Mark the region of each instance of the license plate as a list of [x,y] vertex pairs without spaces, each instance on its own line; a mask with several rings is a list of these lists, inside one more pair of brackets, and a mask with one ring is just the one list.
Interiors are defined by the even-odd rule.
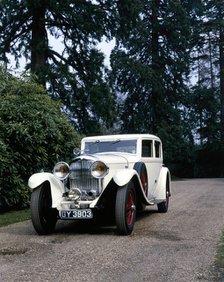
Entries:
[[93,218],[93,214],[91,209],[76,209],[74,210],[62,210],[60,213],[60,217],[63,219],[89,219]]

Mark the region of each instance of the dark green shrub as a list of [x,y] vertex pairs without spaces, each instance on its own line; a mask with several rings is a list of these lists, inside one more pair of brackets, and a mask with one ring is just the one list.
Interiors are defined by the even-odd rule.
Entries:
[[61,106],[58,102],[52,100],[47,94],[43,87],[31,81],[27,81],[13,77],[0,71],[0,210],[11,208],[23,207],[27,205],[29,200],[29,190],[27,187],[27,181],[30,175],[43,169],[50,171],[56,161],[70,159],[72,155],[72,148],[79,146],[80,141],[80,137],[69,123],[66,117],[60,110]]

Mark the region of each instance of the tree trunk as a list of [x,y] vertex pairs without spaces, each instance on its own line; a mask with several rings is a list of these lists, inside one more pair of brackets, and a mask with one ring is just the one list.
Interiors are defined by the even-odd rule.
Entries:
[[222,22],[223,22],[224,17],[223,15],[224,11],[223,11],[221,6],[220,5],[219,16],[220,25],[219,32],[219,55],[220,75],[220,110],[221,116],[220,120],[221,134],[221,157],[222,159],[220,163],[221,163],[221,175],[219,176],[223,177],[224,175],[224,164],[223,160],[224,156],[224,27]]
[[159,85],[160,85],[160,68],[159,47],[159,27],[158,16],[159,10],[160,0],[153,0],[152,3],[152,35],[151,39],[152,63],[152,70],[153,76],[152,83],[151,104],[151,110],[152,114],[151,123],[151,129],[153,133],[157,133],[158,129],[158,114],[159,114],[157,110],[158,108],[160,89]]
[[32,30],[31,51],[31,72],[38,76],[38,81],[44,85],[45,85],[45,79],[43,75],[42,74],[42,70],[46,67],[47,57],[48,44],[46,28],[45,27],[45,15],[46,11],[45,0],[40,0],[42,1],[31,1],[32,13],[33,17],[32,22]]
[[224,45],[223,47],[224,41],[224,33],[223,35],[224,30],[220,30],[220,42],[219,46],[220,52],[220,93],[221,111],[221,141],[224,146]]

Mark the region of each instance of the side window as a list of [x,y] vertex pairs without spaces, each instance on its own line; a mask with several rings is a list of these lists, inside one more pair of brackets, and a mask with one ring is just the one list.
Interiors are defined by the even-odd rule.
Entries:
[[142,143],[142,157],[152,157],[152,140],[143,140]]
[[157,141],[155,141],[155,157],[157,158],[161,158],[161,143]]

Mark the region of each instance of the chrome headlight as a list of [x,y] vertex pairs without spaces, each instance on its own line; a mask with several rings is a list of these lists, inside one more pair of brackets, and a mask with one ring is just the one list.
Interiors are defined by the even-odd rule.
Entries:
[[69,174],[69,165],[67,163],[63,162],[58,162],[55,166],[53,170],[53,174],[58,178],[61,180],[64,180]]
[[93,177],[98,178],[103,178],[108,172],[108,168],[105,163],[104,163],[100,161],[98,161],[94,162],[91,166],[91,173]]

